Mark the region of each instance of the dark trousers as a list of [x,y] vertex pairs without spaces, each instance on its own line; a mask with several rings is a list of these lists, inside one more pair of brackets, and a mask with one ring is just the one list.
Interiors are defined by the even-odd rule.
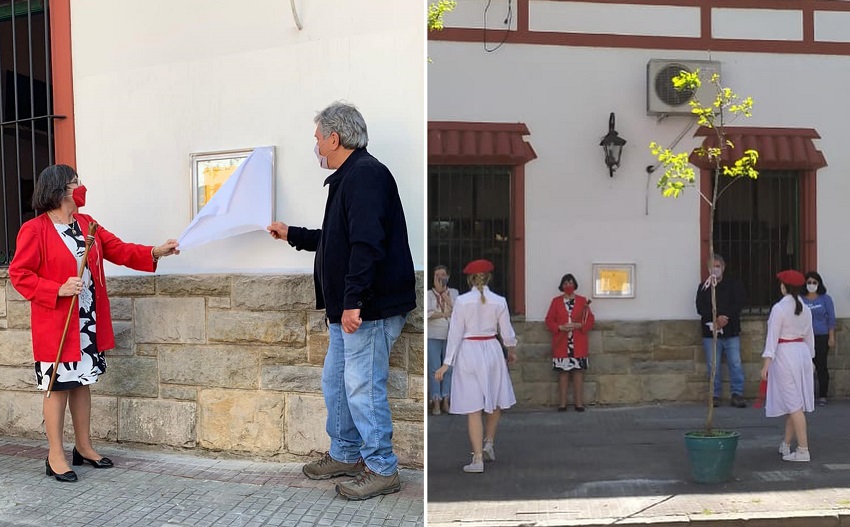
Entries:
[[818,384],[818,398],[826,398],[828,393],[829,383],[830,376],[827,367],[828,341],[828,335],[815,335],[815,357],[813,361],[816,369]]

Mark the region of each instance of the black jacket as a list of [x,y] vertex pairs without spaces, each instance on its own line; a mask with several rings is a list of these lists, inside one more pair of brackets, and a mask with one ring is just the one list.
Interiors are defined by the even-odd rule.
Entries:
[[[745,302],[745,292],[742,283],[733,277],[725,276],[716,284],[717,316],[724,315],[729,318],[729,322],[723,329],[723,333],[718,335],[719,339],[739,336],[741,327],[740,314]],[[711,287],[704,288],[702,283],[697,288],[696,301],[696,308],[701,317],[702,337],[707,338],[712,338],[712,333],[706,323],[712,321],[711,296]]]
[[314,276],[317,309],[325,309],[330,323],[339,323],[344,309],[360,309],[362,320],[374,320],[405,314],[414,309],[416,304],[415,279],[404,214],[396,183],[390,171],[363,148],[355,150],[337,170],[324,181],[329,188],[322,228],[316,230],[289,226],[287,237],[289,244],[299,250],[315,251]]

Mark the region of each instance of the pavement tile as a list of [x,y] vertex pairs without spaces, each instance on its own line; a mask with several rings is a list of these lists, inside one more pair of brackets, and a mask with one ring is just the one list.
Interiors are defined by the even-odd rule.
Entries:
[[550,410],[504,412],[496,440],[499,459],[486,465],[484,474],[466,474],[461,471],[469,452],[465,416],[437,416],[428,418],[427,499],[428,526],[541,526],[662,525],[734,526],[850,526],[850,402],[837,400],[807,416],[812,463],[784,463],[775,451],[784,429],[784,419],[766,419],[762,409],[721,407],[716,410],[715,425],[719,428],[731,428],[741,432],[733,481],[718,485],[699,485],[691,481],[683,437],[685,431],[702,428],[706,406],[691,404],[650,405],[634,407],[589,407],[586,413],[560,413]]
[[[143,526],[148,527],[242,527],[319,525],[332,527],[349,525],[355,514],[362,514],[365,522],[376,520],[388,527],[402,526],[402,518],[393,511],[404,502],[405,519],[412,517],[417,525],[424,525],[424,477],[422,471],[401,469],[403,492],[362,502],[349,501],[335,494],[335,486],[339,479],[316,482],[303,477],[300,464],[205,458],[197,454],[134,448],[116,444],[98,445],[99,452],[117,462],[114,469],[99,470],[89,466],[74,467],[80,478],[78,483],[63,484],[45,476],[43,461],[47,453],[44,441],[0,437],[0,527],[43,525],[125,527]],[[57,511],[54,503],[62,503],[63,507]]]

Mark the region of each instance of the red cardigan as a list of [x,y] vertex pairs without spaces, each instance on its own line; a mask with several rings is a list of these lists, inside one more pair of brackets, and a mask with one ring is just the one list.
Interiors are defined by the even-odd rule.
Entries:
[[[571,318],[564,304],[564,296],[560,295],[552,299],[545,321],[546,325],[552,335],[552,358],[568,358],[568,332],[560,331],[558,327],[569,322],[583,322],[582,328],[573,330],[574,352],[574,358],[584,358],[588,356],[588,333],[593,327],[595,318],[588,304],[587,298],[579,295],[575,295],[575,302]],[[586,317],[582,316],[586,308]]]
[[[76,259],[68,249],[47,214],[42,214],[23,224],[17,237],[16,251],[9,268],[9,277],[14,287],[22,296],[31,301],[31,323],[34,360],[49,362],[55,361],[72,297],[59,297],[58,292],[61,285],[70,277],[78,274]],[[114,335],[103,267],[104,258],[113,263],[141,271],[155,271],[156,267],[151,254],[152,246],[125,243],[104,228],[98,227],[95,236],[95,241],[88,254],[88,267],[95,285],[96,339],[98,351],[105,351],[115,347]],[[73,309],[61,356],[61,362],[75,362],[81,359],[78,309]],[[87,214],[74,214],[84,235],[87,235],[89,223],[94,220]]]

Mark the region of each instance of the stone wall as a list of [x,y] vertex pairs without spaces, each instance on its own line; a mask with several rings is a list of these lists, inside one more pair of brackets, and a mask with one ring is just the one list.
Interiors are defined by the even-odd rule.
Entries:
[[[92,435],[96,440],[140,443],[287,460],[305,459],[330,447],[324,430],[326,413],[321,390],[321,372],[329,337],[322,311],[315,311],[312,275],[147,275],[107,279],[117,346],[107,354],[108,372],[92,387],[93,401]],[[34,389],[29,303],[14,290],[4,269],[0,274],[0,408],[0,428],[5,435],[43,438],[42,395]],[[423,317],[421,307],[412,313],[391,354],[388,391],[393,415],[395,449],[403,466],[423,466],[424,364]],[[417,305],[422,307],[423,273],[417,273]],[[72,433],[69,417],[65,431]]]
[[[632,404],[677,401],[706,401],[708,387],[705,361],[698,320],[689,321],[597,322],[590,336],[589,369],[585,376],[585,402],[589,404]],[[550,347],[551,337],[543,322],[524,322],[520,320],[513,323],[519,339],[517,351],[518,362],[510,369],[519,407],[555,406],[559,404],[557,374],[552,371]],[[758,393],[761,363],[766,327],[766,317],[753,317],[742,321],[742,358],[745,374],[745,398],[755,398]],[[836,333],[836,350],[831,350],[829,355],[830,393],[837,397],[846,397],[850,395],[850,319],[840,319]],[[727,370],[724,363],[721,369],[724,381],[724,399],[729,397]]]

